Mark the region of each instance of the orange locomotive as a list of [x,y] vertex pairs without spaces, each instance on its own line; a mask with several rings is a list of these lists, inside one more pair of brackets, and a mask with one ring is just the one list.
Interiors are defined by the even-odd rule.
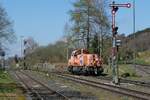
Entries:
[[96,54],[90,54],[87,50],[83,49],[79,49],[74,51],[73,51],[71,55],[71,57],[68,62],[68,71],[73,73],[80,74],[89,74],[100,75],[103,71],[102,63],[102,59]]

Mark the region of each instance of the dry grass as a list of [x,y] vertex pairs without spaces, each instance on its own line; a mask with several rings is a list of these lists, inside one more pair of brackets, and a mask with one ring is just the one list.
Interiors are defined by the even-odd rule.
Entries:
[[149,51],[141,52],[138,53],[138,56],[136,60],[138,64],[143,64],[150,65],[150,49]]

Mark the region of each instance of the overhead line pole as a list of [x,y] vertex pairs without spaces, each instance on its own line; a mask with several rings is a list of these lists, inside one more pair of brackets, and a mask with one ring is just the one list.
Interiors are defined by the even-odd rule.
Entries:
[[[133,29],[134,39],[135,41],[135,0],[133,0]],[[134,60],[133,63],[136,71],[136,47],[134,43]]]

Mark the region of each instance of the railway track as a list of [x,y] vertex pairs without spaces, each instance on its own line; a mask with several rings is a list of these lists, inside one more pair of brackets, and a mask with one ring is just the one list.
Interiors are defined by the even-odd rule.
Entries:
[[[119,78],[121,84],[122,83],[126,83],[133,84],[138,86],[142,86],[145,87],[150,88],[150,83],[148,82],[141,81],[133,80],[126,79],[122,78]],[[110,77],[105,77],[99,76],[101,77],[96,77],[96,78],[110,81],[113,79]]]
[[[136,69],[138,69],[147,74],[150,75],[150,65],[142,64],[135,64],[135,65],[134,69],[136,66]],[[128,65],[134,66],[134,64],[128,63]]]
[[65,79],[77,82],[83,84],[98,88],[100,88],[113,92],[128,96],[136,98],[142,100],[140,99],[145,100],[150,100],[150,93],[143,92],[129,89],[113,85],[99,82],[89,80],[77,77],[71,76],[72,75],[60,74],[56,74],[57,76]]
[[70,99],[66,96],[62,94],[57,91],[55,91],[51,89],[46,85],[37,80],[25,73],[20,71],[16,71],[15,74],[27,90],[27,92],[31,98],[33,100],[51,100],[49,99],[54,100],[68,100]]
[[[95,87],[102,88],[113,92],[117,92],[117,93],[125,95],[134,97],[139,99],[146,100],[150,100],[149,97],[150,99],[150,94],[148,93],[138,91],[125,88],[117,86],[109,85],[111,84],[106,84],[98,82],[92,81],[85,79],[77,79],[77,77],[69,76],[64,76],[64,75],[63,73],[59,75],[59,73],[54,73],[52,74],[57,74],[59,77],[74,81],[84,84],[89,85]],[[124,79],[120,79],[120,82],[133,84],[146,87],[150,88],[150,83],[139,81],[130,80]],[[101,78],[107,80],[111,80],[111,78],[109,77],[105,78],[107,77],[99,77],[101,80]]]
[[120,82],[128,83],[136,85],[150,88],[150,83],[142,81],[131,80],[125,79],[120,78]]
[[150,75],[150,66],[148,65],[136,65],[136,69],[137,68],[142,71],[149,75]]
[[[145,87],[150,88],[150,83],[148,82],[142,81],[132,80],[121,78],[119,79],[121,83],[126,83],[133,84],[138,86],[142,86]],[[111,81],[113,79],[111,77],[107,77],[101,76],[99,78],[99,76],[95,78],[100,79]],[[58,74],[62,72],[50,72],[53,73],[55,73]],[[46,73],[48,72],[45,71],[40,71]],[[96,77],[91,77],[94,78]],[[69,74],[68,72],[67,74]]]
[[[150,82],[140,81],[135,80],[123,79],[125,78],[120,78],[120,82],[125,83],[133,84],[139,86],[147,87],[150,88]],[[145,73],[150,74],[150,69],[150,65],[144,65],[136,64],[136,66],[140,67],[144,66],[144,68],[147,67],[145,68],[149,67],[149,69],[146,70],[142,68],[138,68],[141,69],[143,71],[145,71]],[[102,79],[111,81],[113,79],[110,77],[97,77],[98,79]],[[45,68],[46,71],[41,71],[43,72],[47,72],[47,68],[46,70]],[[56,73],[58,72],[53,72]],[[61,73],[60,71],[59,73]],[[39,71],[39,70],[38,69],[38,71]]]

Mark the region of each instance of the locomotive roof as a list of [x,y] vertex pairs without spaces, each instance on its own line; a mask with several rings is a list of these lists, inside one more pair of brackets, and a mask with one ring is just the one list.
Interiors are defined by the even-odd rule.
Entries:
[[72,52],[76,55],[81,54],[82,51],[84,54],[88,54],[89,53],[88,50],[84,49],[78,49]]

